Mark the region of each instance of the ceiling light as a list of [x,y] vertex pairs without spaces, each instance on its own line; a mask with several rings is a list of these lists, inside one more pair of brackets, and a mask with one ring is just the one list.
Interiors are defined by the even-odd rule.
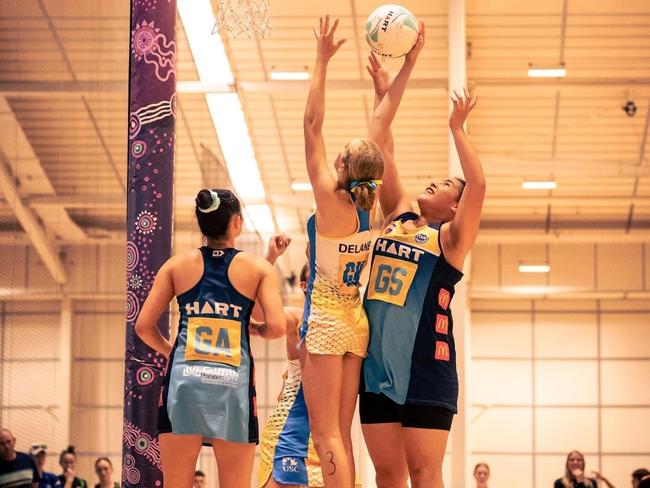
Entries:
[[205,97],[234,190],[242,199],[248,215],[247,222],[252,224],[260,233],[273,232],[275,227],[269,205],[258,203],[266,200],[265,192],[243,109],[238,94],[228,90],[234,83],[234,78],[226,52],[220,36],[211,34],[216,21],[210,0],[178,0],[177,6],[192,53],[200,80],[180,86],[185,90],[206,93]]
[[529,264],[519,264],[518,271],[522,273],[546,273],[550,272],[550,266],[546,264],[535,264],[537,265]]
[[528,77],[535,78],[558,78],[565,77],[567,73],[566,68],[535,68],[529,67],[528,72]]
[[292,80],[309,80],[309,73],[306,71],[271,71],[270,76],[271,80],[281,81]]
[[522,184],[522,188],[526,189],[541,190],[551,190],[557,188],[557,182],[552,180],[543,180],[539,181],[524,181]]
[[206,98],[209,110],[219,138],[219,143],[224,156],[231,180],[238,194],[244,201],[254,199],[258,201],[265,198],[265,193],[243,111],[239,98],[235,92],[230,94],[207,94]]
[[220,36],[211,34],[216,21],[210,0],[179,0],[177,6],[187,39],[189,43],[199,77],[202,83],[214,83],[224,85],[230,85],[234,83],[233,74]]
[[292,183],[291,184],[291,189],[295,191],[310,191],[312,190],[312,186],[310,183],[306,182],[294,182]]
[[253,231],[247,223],[250,219],[254,224],[254,228],[263,236],[267,236],[273,234],[275,231],[275,225],[273,221],[273,217],[269,206],[265,204],[253,204],[244,206],[245,217],[244,215],[244,221],[248,229]]

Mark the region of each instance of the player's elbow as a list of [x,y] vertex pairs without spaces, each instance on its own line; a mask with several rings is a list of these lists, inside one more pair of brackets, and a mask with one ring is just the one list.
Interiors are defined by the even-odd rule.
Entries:
[[286,332],[286,320],[283,314],[282,316],[278,317],[269,317],[266,321],[266,332],[264,336],[267,339],[274,339],[279,338],[284,336]]
[[148,328],[146,322],[142,317],[138,317],[134,328],[136,334],[140,339],[144,340],[147,335],[148,331]]

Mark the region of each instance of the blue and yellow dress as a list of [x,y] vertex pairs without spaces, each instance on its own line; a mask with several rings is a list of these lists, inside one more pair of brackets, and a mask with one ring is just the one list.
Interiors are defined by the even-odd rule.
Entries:
[[310,432],[309,419],[301,382],[301,373],[299,360],[289,360],[285,374],[282,389],[276,406],[269,418],[264,428],[260,445],[260,462],[258,474],[259,487],[263,487],[268,481],[271,476],[278,483],[290,485],[303,485],[311,487],[320,487],[324,485],[318,456],[314,448]]
[[318,232],[315,214],[308,219],[307,228],[309,240],[309,267],[310,271],[303,317],[300,330],[300,337],[305,340],[307,351],[312,354],[337,355],[351,353],[365,358],[368,341],[368,320],[362,304],[359,289],[360,276],[370,253],[371,235],[368,212],[356,208],[357,224],[356,232],[344,237],[326,237]]
[[374,245],[370,275],[364,302],[370,323],[370,340],[367,358],[363,362],[362,391],[385,395],[397,404],[428,405],[444,408],[457,413],[458,384],[452,316],[450,306],[455,286],[464,275],[446,261],[440,242],[440,224],[422,226],[412,230],[402,224],[419,219],[417,214],[410,212],[400,216],[384,229]]

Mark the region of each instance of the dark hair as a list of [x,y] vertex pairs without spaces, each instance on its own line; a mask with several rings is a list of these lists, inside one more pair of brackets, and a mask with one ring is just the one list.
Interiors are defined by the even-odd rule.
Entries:
[[95,462],[94,465],[95,469],[97,469],[98,464],[103,461],[106,461],[112,469],[113,467],[111,460],[107,457],[98,457]]
[[[239,200],[230,190],[222,189],[202,189],[195,198],[196,206],[195,212],[198,224],[202,233],[207,237],[217,239],[223,237],[226,233],[232,217],[235,214],[241,214],[241,206]],[[219,202],[217,203],[213,197],[213,193],[217,194]],[[213,205],[214,209],[208,211]]]
[[640,481],[646,476],[650,475],[650,471],[644,468],[640,468],[634,471],[633,471],[631,476],[635,479],[635,480]]
[[300,282],[304,282],[307,281],[309,270],[309,262],[305,263],[301,269],[299,277],[300,278]]
[[466,186],[466,182],[463,178],[459,177],[453,177],[461,183],[461,187],[459,195],[459,200],[462,195],[464,190]]
[[66,454],[70,454],[74,456],[74,457],[76,461],[76,455],[75,448],[73,445],[69,445],[66,449],[61,452],[59,460],[60,463],[63,463],[63,459]]
[[195,478],[197,476],[205,477],[205,476],[204,472],[200,470],[196,470],[194,474]]
[[485,467],[487,470],[489,474],[490,470],[488,463],[480,462],[475,465],[473,473],[475,474],[479,467]]

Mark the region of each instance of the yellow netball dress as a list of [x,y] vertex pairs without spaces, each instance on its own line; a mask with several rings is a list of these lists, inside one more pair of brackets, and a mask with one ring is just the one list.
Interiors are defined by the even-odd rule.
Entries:
[[342,355],[349,352],[362,357],[366,355],[369,334],[368,323],[359,292],[359,279],[369,254],[371,238],[368,212],[356,208],[357,222],[357,230],[349,236],[332,238],[324,236],[318,232],[315,214],[311,216],[307,223],[310,255],[309,260],[310,272],[302,322],[300,330],[300,337],[305,340],[308,352],[313,354]]
[[312,487],[322,487],[323,483],[319,460],[311,439],[308,416],[301,383],[301,374],[299,360],[289,360],[283,383],[282,391],[278,399],[278,403],[268,420],[262,434],[260,462],[258,474],[259,486],[264,486],[271,476],[278,483],[290,485],[302,485]]

